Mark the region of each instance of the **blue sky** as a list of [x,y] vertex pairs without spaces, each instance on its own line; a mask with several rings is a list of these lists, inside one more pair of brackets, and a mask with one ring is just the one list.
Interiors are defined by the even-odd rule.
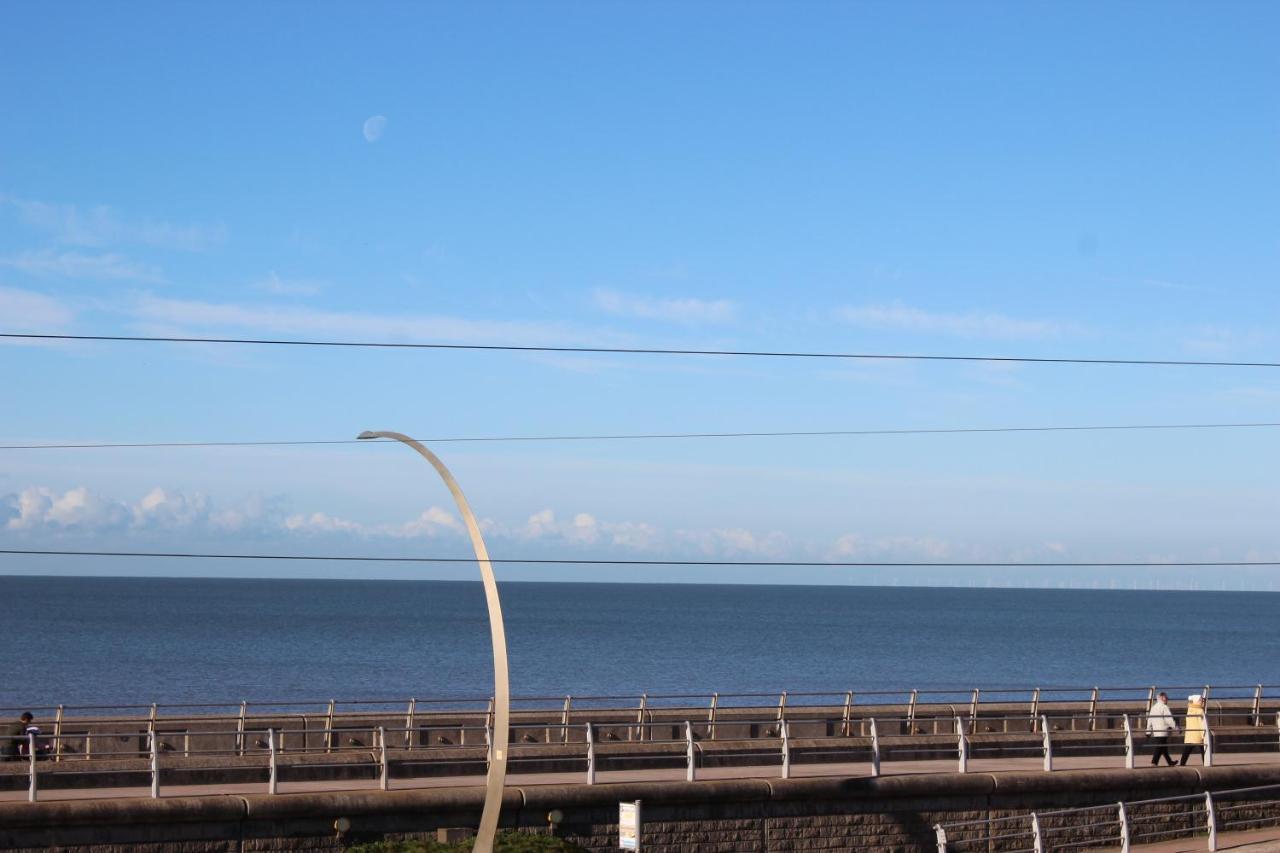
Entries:
[[[140,3],[13,7],[0,72],[0,331],[343,339],[420,342],[1278,360],[1280,243],[1280,60],[1272,44],[1280,12],[1270,3],[624,4],[178,6]],[[1280,560],[1277,430],[1210,432],[855,437],[439,445],[488,527],[494,556],[890,560]],[[1280,370],[952,364],[12,342],[0,345],[2,442],[344,439],[368,428],[448,436],[1280,421]],[[0,451],[0,543],[9,548],[201,548],[282,553],[466,554],[447,494],[403,447],[338,446],[270,449]],[[1280,572],[1269,570],[562,569],[507,566],[514,579],[689,580],[1275,588]],[[6,559],[0,572],[471,577],[472,569]]]

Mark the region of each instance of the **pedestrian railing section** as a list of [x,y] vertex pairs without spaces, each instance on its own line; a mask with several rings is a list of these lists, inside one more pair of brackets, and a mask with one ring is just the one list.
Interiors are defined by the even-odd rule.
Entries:
[[[864,691],[779,693],[655,694],[604,696],[518,697],[512,700],[514,718],[543,720],[568,742],[572,723],[596,722],[603,738],[640,742],[661,737],[687,718],[707,727],[709,739],[762,737],[784,719],[805,731],[816,721],[828,726],[824,734],[866,734],[869,718],[878,717],[882,734],[941,734],[962,716],[969,735],[1022,732],[1040,734],[1047,717],[1063,732],[1115,732],[1126,713],[1134,726],[1155,698],[1155,687],[1047,687],[1010,689]],[[124,753],[145,752],[145,740],[153,732],[185,728],[225,728],[235,733],[237,748],[243,750],[247,731],[254,728],[301,729],[297,736],[309,745],[320,732],[331,750],[336,731],[365,721],[401,730],[406,747],[417,737],[461,738],[466,727],[492,723],[492,699],[427,699],[389,699],[327,700],[320,702],[267,701],[234,703],[127,706],[57,706],[53,708],[0,708],[0,714],[15,717],[22,710],[36,711],[46,727],[51,716],[55,757],[119,757]],[[1280,686],[1261,685],[1166,687],[1167,692],[1195,691],[1206,698],[1208,720],[1215,725],[1266,728],[1280,709]],[[142,726],[135,742],[111,739],[112,725]],[[743,726],[764,717],[770,725]],[[893,732],[884,729],[889,717],[894,717]]]
[[[918,716],[861,717],[846,726],[842,717],[794,719],[779,706],[779,714],[732,720],[738,738],[727,738],[723,723],[688,720],[647,724],[642,738],[623,740],[615,733],[617,725],[605,726],[612,738],[601,736],[602,726],[593,722],[517,722],[510,727],[511,771],[585,773],[585,784],[595,784],[601,770],[669,769],[694,782],[709,768],[756,768],[788,779],[800,764],[811,774],[852,772],[836,765],[863,764],[871,776],[880,776],[885,762],[947,761],[960,773],[969,772],[971,762],[979,759],[1032,757],[1048,772],[1063,755],[1086,754],[1134,768],[1137,751],[1134,723],[1124,714],[1120,730],[1071,730],[1073,717],[1043,713],[1022,732],[976,731],[974,718],[957,714],[944,722],[932,719],[930,732],[918,732]],[[167,730],[162,720],[148,730],[98,731],[96,739],[133,744],[121,766],[99,770],[100,763],[69,760],[58,741],[80,735],[31,733],[15,741],[17,757],[27,763],[30,801],[36,801],[44,784],[55,780],[59,787],[140,787],[138,779],[146,775],[153,798],[161,796],[162,782],[177,777],[190,780],[179,784],[227,784],[228,774],[265,779],[267,793],[277,793],[282,776],[330,767],[376,779],[384,791],[394,777],[482,775],[491,757],[493,721],[450,727],[450,737],[424,738],[430,724],[410,718],[414,726],[327,727],[316,729],[253,726],[247,714],[236,730],[198,729]],[[1233,750],[1280,752],[1280,721],[1265,736],[1253,726],[1231,729]],[[1206,723],[1204,765],[1213,765],[1218,732]],[[999,723],[1003,717],[988,717],[983,723]]]
[[1217,851],[1219,833],[1280,827],[1280,785],[1267,785],[1053,811],[1036,812],[988,819],[934,825],[938,853],[1013,853],[1017,851],[1040,853],[1081,849],[1118,848],[1125,853],[1134,845],[1204,835],[1208,851]]

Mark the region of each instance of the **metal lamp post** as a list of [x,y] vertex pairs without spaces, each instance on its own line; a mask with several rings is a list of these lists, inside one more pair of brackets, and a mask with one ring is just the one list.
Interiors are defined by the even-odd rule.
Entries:
[[473,849],[474,853],[492,853],[505,783],[509,733],[509,709],[510,703],[507,655],[504,624],[498,591],[489,557],[476,519],[463,493],[451,473],[439,458],[421,443],[403,434],[386,431],[366,431],[359,434],[358,439],[388,438],[402,442],[415,450],[434,467],[450,491],[466,525],[481,573],[487,603],[493,650],[494,672],[494,726],[492,736],[492,752],[487,774],[485,799],[481,819]]

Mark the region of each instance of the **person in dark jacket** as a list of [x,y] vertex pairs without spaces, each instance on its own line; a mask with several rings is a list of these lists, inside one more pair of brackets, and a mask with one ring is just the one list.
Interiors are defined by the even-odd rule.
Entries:
[[24,712],[19,719],[6,725],[2,741],[0,741],[0,752],[5,760],[17,760],[24,752],[22,744],[27,742],[27,728],[32,723],[33,715],[29,712]]

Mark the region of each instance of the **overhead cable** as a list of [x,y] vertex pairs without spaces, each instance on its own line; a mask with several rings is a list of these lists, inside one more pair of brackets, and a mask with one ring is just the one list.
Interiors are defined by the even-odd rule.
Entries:
[[[814,561],[792,560],[679,560],[637,559],[514,558],[490,558],[489,563],[510,564],[611,566],[797,567],[920,567],[988,568],[1123,567],[1253,567],[1280,566],[1280,561],[1241,560],[1237,561],[1020,561],[1007,562],[955,561]],[[476,557],[437,557],[415,556],[238,554],[230,553],[73,550],[0,549],[0,555],[21,556],[59,556],[292,561],[415,563],[474,563]]]
[[614,347],[505,345],[280,339],[167,336],[87,335],[19,333],[0,333],[1,339],[168,343],[228,344],[312,347],[406,349],[568,353],[759,357],[770,358],[966,362],[1164,366],[1280,368],[1280,362],[1211,361],[1205,360],[995,356],[793,351],[645,348],[637,347]]
[[[416,439],[425,443],[501,442],[543,442],[781,437],[812,437],[1020,433],[1106,431],[1191,430],[1261,428],[1280,428],[1280,422],[1143,424],[964,428],[923,428],[796,431],[717,432],[606,434],[449,437]],[[356,439],[332,439],[328,440],[289,440],[125,442],[0,445],[0,450],[237,447],[370,444]]]

